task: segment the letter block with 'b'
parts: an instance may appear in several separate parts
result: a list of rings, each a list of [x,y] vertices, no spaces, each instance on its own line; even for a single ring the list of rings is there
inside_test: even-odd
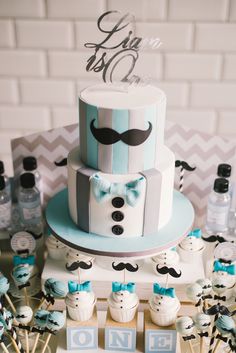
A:
[[[88,321],[82,322],[74,321],[69,318],[67,318],[66,334],[67,338],[67,350],[74,350],[79,351],[95,349],[95,351],[98,347],[98,329],[97,314],[95,309],[92,318]]]
[[[117,351],[132,352],[136,351],[136,344],[137,324],[137,312],[133,320],[127,323],[123,323],[115,322],[111,317],[109,310],[108,309],[105,328],[105,350]]]
[[[144,343],[145,348],[144,353],[176,353],[181,351],[178,348],[178,336],[174,325],[166,327],[160,327],[152,323],[149,311],[145,309],[144,318]]]

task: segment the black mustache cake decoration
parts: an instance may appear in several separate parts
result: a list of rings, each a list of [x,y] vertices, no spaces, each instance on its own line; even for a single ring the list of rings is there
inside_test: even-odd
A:
[[[139,268],[138,264],[137,266],[137,263],[135,267],[129,263],[125,263],[121,262],[116,265],[115,266],[115,262],[112,263],[112,267],[115,271],[119,271],[126,270],[130,272],[137,272]]]
[[[96,128],[94,125],[95,119],[93,119],[90,124],[90,128],[93,135],[96,140],[101,143],[105,145],[110,145],[115,143],[119,141],[121,141],[128,145],[133,146],[137,146],[145,142],[151,133],[152,129],[152,124],[148,121],[149,126],[147,130],[143,130],[135,129],[128,130],[122,133],[118,133],[118,132],[112,129],[108,128]]]
[[[175,163],[175,167],[178,168],[180,167],[179,182],[179,190],[182,194],[183,191],[184,181],[184,176],[185,170],[191,172],[195,170],[197,168],[195,167],[191,167],[186,161],[176,160]]]
[[[74,271],[78,269],[84,269],[86,270],[92,268],[92,263],[90,260],[89,263],[87,263],[83,261],[76,261],[74,262],[70,265],[66,264],[66,269],[69,271]]]
[[[157,264],[156,269],[157,272],[164,275],[164,274],[168,274],[172,277],[177,278],[181,277],[182,273],[181,271],[178,272],[173,268],[166,266],[159,267],[159,264]]]

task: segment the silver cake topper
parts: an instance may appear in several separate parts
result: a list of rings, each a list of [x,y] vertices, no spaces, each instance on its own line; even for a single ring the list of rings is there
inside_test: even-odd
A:
[[[121,65],[125,63],[125,72],[120,79],[121,82],[128,85],[135,84],[145,84],[144,79],[137,75],[132,74],[139,57],[139,52],[144,49],[149,48],[156,50],[163,44],[159,38],[144,38],[135,36],[132,30],[130,30],[130,24],[135,22],[134,16],[128,13],[121,15],[120,19],[115,24],[110,22],[106,22],[107,17],[112,14],[119,14],[119,11],[107,11],[98,18],[97,25],[100,32],[104,34],[104,38],[100,43],[88,42],[83,45],[88,49],[94,49],[94,53],[88,58],[86,68],[87,72],[93,71],[97,73],[101,73],[103,81],[106,83],[115,83],[115,75]],[[120,36],[121,32],[124,33],[124,39],[120,41]],[[109,23],[111,24],[111,28],[106,28]],[[115,44],[117,36],[117,44]]]

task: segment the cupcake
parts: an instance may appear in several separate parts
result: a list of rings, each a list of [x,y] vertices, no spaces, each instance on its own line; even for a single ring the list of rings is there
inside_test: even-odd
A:
[[[68,313],[70,318],[75,321],[86,321],[90,319],[93,315],[94,309],[96,303],[96,299],[94,293],[91,288],[91,282],[89,281],[79,284],[73,281],[68,281],[68,287],[69,291],[66,297],[65,301],[67,308]]]
[[[164,266],[173,267],[177,270],[176,265],[178,265],[179,261],[179,256],[175,249],[169,249],[162,252],[151,258],[152,264],[153,269],[154,273],[160,276],[163,275],[159,272],[158,271],[159,266],[160,268]]]
[[[87,256],[79,253],[76,249],[69,248],[67,251],[66,256],[66,269],[71,272],[77,274],[78,268],[88,270],[93,267],[94,258],[90,257],[92,256]]]
[[[202,233],[200,229],[196,229],[191,232],[188,235],[178,246],[178,252],[182,261],[186,263],[190,263],[203,261],[202,260],[202,255],[205,248],[204,242],[201,238]]]
[[[165,288],[161,287],[158,283],[154,283],[153,288],[153,294],[149,301],[149,308],[152,322],[157,325],[165,327],[174,324],[177,317],[177,314],[180,308],[180,302],[176,296],[174,288]]]
[[[55,237],[52,235],[50,235],[46,240],[46,242],[45,243],[48,251],[49,257],[55,260],[61,260],[61,261],[65,259],[66,251],[67,248],[65,244],[64,244]]]
[[[114,321],[122,323],[129,322],[133,320],[137,311],[139,303],[139,300],[135,292],[135,283],[130,283],[124,284],[117,282],[112,282],[112,292],[108,299],[108,304],[111,316]]]

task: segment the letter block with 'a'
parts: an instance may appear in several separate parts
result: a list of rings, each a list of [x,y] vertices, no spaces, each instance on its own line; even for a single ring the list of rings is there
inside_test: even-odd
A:
[[[119,323],[112,320],[109,310],[108,309],[105,328],[105,350],[117,351],[134,352],[136,349],[136,344],[137,324],[137,312],[135,318],[131,321],[127,323]]]
[[[97,314],[95,309],[93,316],[89,321],[83,322],[74,321],[67,317],[66,333],[67,339],[67,350],[74,350],[78,351],[89,350],[98,348],[98,327]]]
[[[174,325],[166,327],[161,327],[156,325],[152,323],[149,311],[145,309],[144,316],[144,339],[145,353],[177,353],[178,342],[178,338],[176,330]]]

